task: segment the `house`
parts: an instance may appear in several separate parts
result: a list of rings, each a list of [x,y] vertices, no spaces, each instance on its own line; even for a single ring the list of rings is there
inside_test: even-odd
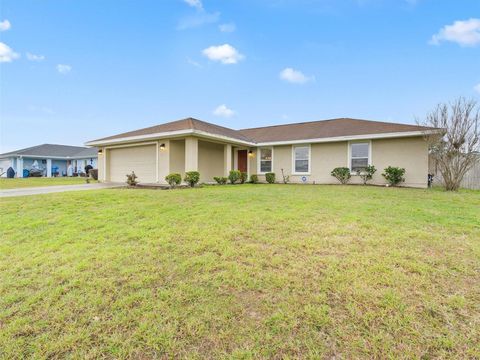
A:
[[[406,180],[403,186],[418,187],[427,187],[428,161],[428,147],[423,135],[425,131],[436,131],[436,129],[412,125],[344,118],[235,130],[191,118],[180,120],[91,141],[85,145],[99,147],[99,179],[103,181],[124,182],[126,174],[135,171],[141,183],[165,183],[164,177],[171,172],[183,174],[187,171],[200,171],[201,182],[213,182],[215,176],[226,176],[233,169],[259,175],[259,181],[265,181],[265,173],[274,172],[280,181],[282,169],[292,183],[305,183],[328,184],[338,182],[330,174],[335,167],[348,167],[354,172],[372,163],[378,170],[371,181],[375,184],[386,184],[381,171],[388,166],[397,166],[406,168]],[[359,176],[353,176],[352,183],[360,183]]]
[[[28,174],[24,170],[38,169],[43,172],[43,176],[49,177],[56,176],[67,176],[67,170],[71,164],[73,173],[84,173],[85,166],[90,165],[95,169],[97,166],[97,148],[92,148],[52,144],[43,144],[6,153],[0,155],[0,173],[5,178],[8,167],[12,167],[15,171],[15,177],[23,177]]]

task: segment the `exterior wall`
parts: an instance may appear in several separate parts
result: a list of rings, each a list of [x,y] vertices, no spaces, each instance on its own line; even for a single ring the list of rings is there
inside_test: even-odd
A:
[[[205,182],[207,183],[214,182],[214,177],[219,176],[223,176],[224,172],[224,155],[225,148],[224,144],[221,144],[204,141],[198,141],[198,170],[200,173],[200,182]]]
[[[6,173],[9,167],[10,167],[14,168],[13,163],[13,159],[9,159],[0,159],[0,173],[1,177],[6,177],[7,175],[7,173]]]
[[[421,137],[408,138],[386,139],[372,140],[372,164],[377,168],[377,172],[374,176],[373,183],[381,184],[385,184],[385,180],[382,175],[383,169],[390,166],[402,167],[406,169],[405,178],[405,182],[401,184],[402,186],[417,187],[427,187],[428,165],[428,143]]]
[[[183,180],[185,173],[185,140],[170,140],[170,153],[169,151],[170,159],[170,173],[177,173],[181,174]]]
[[[100,182],[106,181],[105,180],[105,163],[104,165],[105,159],[105,149],[103,148],[99,148],[99,152],[97,162],[98,174],[98,178]]]
[[[406,171],[406,180],[401,186],[418,187],[426,187],[428,170],[428,146],[422,137],[414,137],[410,138],[384,139],[371,140],[371,163],[378,169],[370,183],[380,185],[386,184],[385,180],[382,175],[383,169],[389,166],[405,167]],[[273,171],[276,175],[277,182],[282,182],[282,167],[292,183],[303,183],[302,177],[306,178],[306,183],[327,184],[335,184],[339,182],[329,174],[336,167],[348,167],[348,157],[349,141],[311,144],[311,156],[310,175],[292,175],[292,155],[293,147],[289,145],[273,146]],[[258,164],[259,148],[254,149],[255,156],[249,158],[251,174],[258,174],[259,181],[265,181],[265,176],[258,173]],[[360,177],[353,175],[350,183],[361,183]]]

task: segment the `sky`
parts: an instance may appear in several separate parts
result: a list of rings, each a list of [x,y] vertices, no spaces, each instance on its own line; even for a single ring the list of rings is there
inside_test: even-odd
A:
[[[192,117],[236,129],[344,117],[407,123],[422,119],[438,102],[449,102],[460,96],[480,100],[480,0],[474,0],[126,0],[0,0],[0,153],[43,143],[78,145],[97,138],[188,117]]]

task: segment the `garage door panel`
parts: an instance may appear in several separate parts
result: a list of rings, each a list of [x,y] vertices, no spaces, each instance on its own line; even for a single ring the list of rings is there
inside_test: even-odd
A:
[[[151,183],[156,181],[156,145],[147,145],[145,146],[140,146],[112,149],[109,150],[109,167],[110,181],[119,182],[126,182],[126,175],[134,171],[138,177],[138,181],[142,183]]]

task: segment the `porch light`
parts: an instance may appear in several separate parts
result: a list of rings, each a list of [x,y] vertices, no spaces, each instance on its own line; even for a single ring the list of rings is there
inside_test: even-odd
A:
[[[160,146],[160,150],[165,150],[165,148],[166,148],[164,143],[163,142]]]
[[[98,151],[98,155],[102,155],[103,151],[103,149],[99,149]]]
[[[248,151],[248,156],[251,157],[255,156],[254,155],[253,151],[251,150]]]

